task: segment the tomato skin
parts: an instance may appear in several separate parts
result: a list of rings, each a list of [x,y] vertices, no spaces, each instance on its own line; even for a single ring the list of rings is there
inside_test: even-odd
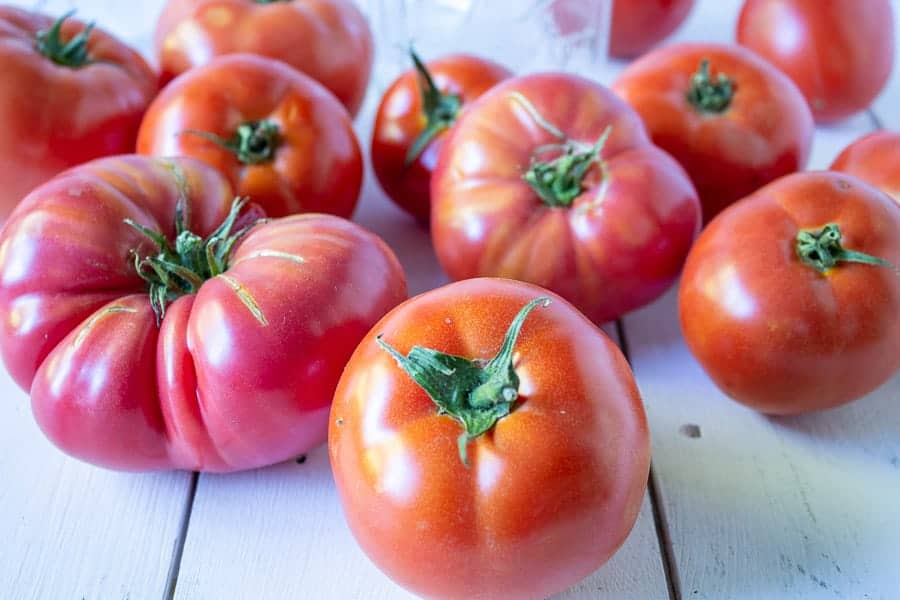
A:
[[[814,123],[808,107],[801,94],[788,78],[745,49],[712,44],[679,44],[658,49],[632,63],[613,85],[613,90],[634,107],[641,116],[654,143],[670,153],[689,173],[702,201],[704,222],[708,222],[725,207],[775,179],[803,168],[808,160],[814,132]],[[721,113],[702,112],[686,99],[692,77],[703,59],[709,59],[713,74],[722,73],[733,79],[735,91],[730,105]]]
[[[246,54],[234,54],[218,58],[179,77],[167,86],[150,106],[140,128],[137,144],[137,153],[160,156],[187,156],[197,158],[215,167],[227,176],[238,195],[249,197],[274,218],[302,212],[322,212],[350,218],[356,206],[363,180],[363,159],[350,117],[330,93],[314,80],[277,61]],[[244,164],[233,152],[188,131],[202,131],[226,139],[232,138],[241,124],[265,119],[279,126],[281,141],[272,160],[256,164]]]
[[[161,80],[164,84],[189,69],[205,64],[217,56],[239,52],[256,54],[280,60],[320,82],[336,96],[353,116],[357,113],[364,99],[373,64],[373,39],[367,21],[351,0],[294,0],[290,2],[257,3],[253,0],[168,0],[156,26],[155,41],[161,71]]]
[[[852,176],[830,172],[799,173],[780,179],[721,213],[701,234],[686,263],[679,294],[680,318],[687,346],[716,384],[730,397],[763,413],[794,414],[837,406],[859,398],[888,380],[900,367],[900,279],[890,267],[842,263],[823,275],[800,261],[794,246],[799,229],[816,229],[835,222],[844,236],[844,246],[900,265],[900,210],[887,196]]]
[[[431,233],[438,259],[453,280],[484,276],[518,279],[548,288],[566,298],[596,323],[609,321],[656,298],[675,281],[700,224],[700,211],[696,193],[686,174],[673,159],[649,143],[638,116],[605,88],[577,76],[560,74],[536,74],[505,80],[481,97],[462,115],[446,140],[432,179]],[[558,140],[536,124],[512,96],[517,91],[529,100],[544,117],[577,142],[592,146],[611,127],[598,164],[592,165],[584,181],[583,191],[570,207],[549,207],[523,178],[535,149]]]
[[[531,285],[508,280],[474,278],[424,293],[396,308],[376,325],[355,351],[338,386],[330,418],[329,450],[337,488],[352,532],[371,560],[397,583],[422,596],[436,598],[540,599],[566,588],[596,570],[613,554],[630,532],[639,510],[649,469],[649,442],[647,425],[636,384],[622,353],[604,334],[562,298]],[[529,314],[516,345],[514,366],[520,378],[520,398],[510,414],[498,421],[493,430],[469,443],[470,468],[463,466],[456,448],[461,426],[450,417],[438,415],[434,402],[374,341],[378,334],[405,355],[415,344],[470,358],[489,358],[498,350],[508,324],[523,305],[540,296],[552,296],[552,303]]]
[[[687,18],[694,4],[693,0],[613,0],[613,10],[610,36],[610,52],[613,56],[627,58],[638,56],[670,34]]]
[[[373,169],[379,183],[390,199],[421,222],[428,223],[430,215],[430,181],[446,132],[439,133],[409,166],[405,165],[407,153],[426,126],[427,120],[423,105],[418,74],[413,68],[399,76],[386,91],[377,110],[371,145],[371,154]],[[464,107],[500,81],[512,75],[507,69],[491,61],[475,56],[460,54],[443,57],[427,62],[426,66],[440,91],[459,96]]]
[[[737,41],[762,56],[790,77],[798,86],[808,101],[817,122],[830,123],[843,119],[868,107],[887,83],[894,61],[894,27],[890,0],[828,0],[746,0],[741,11],[737,29]]]
[[[830,167],[830,170],[839,171],[858,177],[890,195],[896,202],[900,203],[900,133],[887,131],[878,131],[866,135],[855,141],[842,151]]]
[[[4,65],[0,89],[0,125],[4,133],[0,141],[0,220],[5,219],[21,199],[35,187],[67,168],[98,157],[132,151],[141,117],[156,91],[156,76],[139,54],[105,31],[95,27],[87,43],[89,56],[98,61],[75,69],[55,64],[36,50],[36,34],[52,27],[54,19],[38,13],[5,6],[0,8],[0,64]],[[72,17],[62,24],[62,39],[67,42],[84,30],[85,25]]]
[[[170,305],[158,328],[144,281],[136,274],[131,249],[151,255],[153,245],[122,219],[130,218],[173,239],[176,207],[183,196],[191,230],[205,237],[224,220],[235,194],[215,170],[196,160],[121,156],[95,161],[64,173],[33,192],[20,205],[0,235],[0,352],[14,380],[30,393],[35,417],[46,435],[66,453],[104,467],[126,470],[180,469],[226,471],[252,468],[291,458],[324,441],[330,401],[343,366],[360,339],[381,316],[407,296],[401,266],[382,240],[346,220],[327,215],[299,215],[254,226],[233,253],[227,271],[205,282],[196,295],[181,296]]]

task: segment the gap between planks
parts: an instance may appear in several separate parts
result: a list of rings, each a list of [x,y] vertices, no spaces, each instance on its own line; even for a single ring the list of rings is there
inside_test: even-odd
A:
[[[178,576],[180,571],[187,534],[190,522],[198,485],[199,477],[199,472],[193,472],[191,476],[187,497],[186,498],[178,533],[174,546],[169,571],[167,577],[163,600],[173,600],[177,586]]]
[[[647,487],[654,523],[658,546],[660,550],[668,592],[669,600],[681,600],[680,585],[674,553],[663,504],[660,499],[659,484],[655,476],[651,458],[651,464]],[[623,320],[619,319],[615,323],[615,329],[619,345],[629,364],[631,364],[631,357]]]

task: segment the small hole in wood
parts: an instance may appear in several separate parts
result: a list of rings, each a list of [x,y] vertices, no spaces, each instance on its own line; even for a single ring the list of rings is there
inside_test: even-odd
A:
[[[679,432],[686,437],[694,439],[701,438],[702,434],[699,426],[695,424],[684,424],[679,428]]]

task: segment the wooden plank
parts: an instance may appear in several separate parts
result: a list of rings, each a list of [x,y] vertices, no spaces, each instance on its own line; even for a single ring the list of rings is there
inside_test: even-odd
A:
[[[4,370],[0,369],[0,423],[2,427],[0,438],[0,536],[6,549],[0,562],[0,581],[14,598],[158,598],[164,595],[172,559],[178,547],[191,479],[188,473],[141,475],[110,472],[70,459],[54,448],[44,437],[33,420],[28,399],[14,384]]]

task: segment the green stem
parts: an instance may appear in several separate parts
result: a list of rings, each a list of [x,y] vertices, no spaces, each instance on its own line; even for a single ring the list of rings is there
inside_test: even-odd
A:
[[[209,132],[193,130],[185,130],[179,134],[195,135],[208,140],[233,153],[241,163],[248,165],[255,165],[272,161],[281,142],[280,129],[276,123],[266,120],[246,122],[239,126],[231,139],[225,139]]]
[[[458,95],[441,93],[426,66],[411,47],[409,52],[417,73],[422,100],[423,112],[426,118],[426,126],[410,147],[405,157],[405,167],[411,165],[421,154],[432,140],[442,132],[451,127],[456,120],[462,105],[462,100]]]
[[[875,266],[887,267],[900,274],[896,266],[881,258],[852,250],[845,249],[842,245],[842,234],[838,225],[831,223],[818,230],[801,230],[796,237],[796,252],[803,263],[823,274],[832,269],[840,262],[858,263]]]
[[[179,205],[176,210],[176,237],[173,244],[162,234],[128,219],[124,222],[152,241],[157,247],[157,254],[153,256],[141,256],[134,250],[134,266],[139,276],[147,282],[151,303],[159,325],[169,304],[180,296],[196,293],[205,281],[222,273],[227,267],[231,251],[235,245],[256,223],[234,232],[235,225],[247,200],[237,198],[233,203],[229,214],[216,230],[205,239],[190,231],[183,221],[185,212],[184,207]]]
[[[530,117],[543,129],[560,142],[537,147],[533,152],[529,168],[522,177],[548,207],[569,207],[584,191],[584,179],[592,166],[600,161],[600,154],[611,133],[611,126],[607,127],[596,142],[591,146],[569,139],[558,127],[546,120],[528,99],[518,92],[514,92],[510,95],[528,112]],[[548,151],[561,152],[556,158],[546,161],[537,160],[539,156]]]
[[[720,72],[714,79],[710,71],[710,64],[708,59],[702,59],[698,71],[691,77],[691,85],[687,93],[687,101],[701,112],[710,113],[720,113],[726,110],[730,105],[734,95],[734,81]]]
[[[38,52],[58,65],[73,68],[80,68],[93,62],[88,53],[88,40],[95,26],[93,22],[89,23],[83,30],[67,42],[62,41],[61,29],[65,21],[74,14],[76,10],[71,10],[56,20],[48,30],[39,31],[36,35],[36,48]]]
[[[513,367],[513,350],[524,322],[531,311],[538,306],[548,306],[550,298],[542,297],[530,302],[523,307],[510,324],[498,353],[488,362],[451,355],[432,349],[414,346],[406,357],[384,341],[380,334],[376,339],[378,344],[393,356],[398,364],[429,396],[438,408],[438,414],[450,416],[458,421],[465,429],[458,439],[458,452],[464,465],[469,466],[467,448],[469,442],[492,429],[500,419],[508,415],[518,396],[519,378]]]

